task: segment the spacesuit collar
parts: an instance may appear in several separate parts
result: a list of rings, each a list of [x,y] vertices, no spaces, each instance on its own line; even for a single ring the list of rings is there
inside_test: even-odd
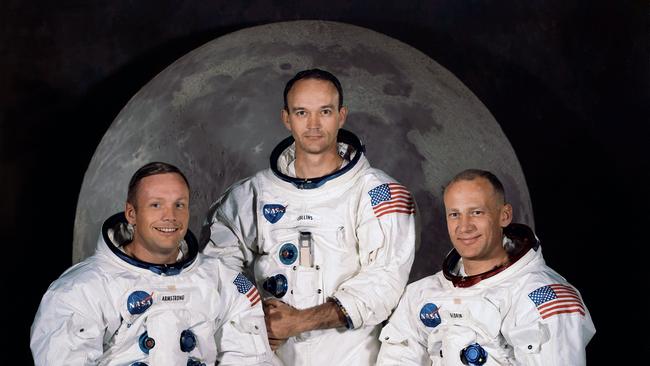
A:
[[[365,146],[361,142],[358,137],[351,132],[343,129],[339,129],[337,140],[340,145],[346,145],[344,149],[339,149],[339,152],[345,160],[349,160],[349,163],[332,173],[321,177],[304,179],[293,177],[286,174],[278,168],[278,161],[292,151],[291,149],[295,141],[293,137],[289,136],[278,144],[271,153],[270,160],[270,165],[271,169],[276,176],[282,180],[291,183],[299,189],[312,189],[320,187],[328,181],[336,178],[351,170],[359,161],[365,150]]]
[[[508,263],[496,267],[489,271],[480,274],[469,276],[465,276],[459,275],[457,269],[461,258],[458,252],[453,248],[446,257],[443,263],[443,273],[445,278],[453,283],[454,287],[462,287],[460,288],[470,287],[505,270],[514,264],[532,249],[537,251],[540,244],[538,239],[530,228],[523,224],[512,223],[503,229],[505,237],[508,239],[504,245],[509,257]]]
[[[181,273],[183,269],[191,265],[197,257],[198,253],[198,242],[192,232],[188,230],[181,245],[186,247],[186,252],[179,261],[173,264],[155,264],[143,261],[131,257],[118,248],[130,242],[132,233],[128,228],[128,223],[123,211],[112,216],[105,221],[102,227],[102,235],[103,241],[106,245],[120,260],[137,267],[149,270],[157,274],[169,276]]]

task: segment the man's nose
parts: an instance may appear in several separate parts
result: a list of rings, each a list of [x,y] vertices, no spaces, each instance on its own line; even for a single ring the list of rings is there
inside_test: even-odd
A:
[[[475,227],[469,217],[465,215],[461,215],[459,222],[458,230],[461,232],[469,232],[474,231]]]
[[[163,210],[163,220],[172,221],[176,221],[176,213],[173,206],[165,206]]]
[[[320,115],[317,113],[310,113],[307,120],[307,127],[310,128],[319,128],[321,123],[320,122]]]

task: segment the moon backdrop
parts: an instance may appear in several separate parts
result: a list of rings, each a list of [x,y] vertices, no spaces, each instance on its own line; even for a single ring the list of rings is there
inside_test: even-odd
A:
[[[93,254],[103,219],[124,209],[128,180],[138,168],[151,161],[163,161],[176,165],[187,175],[192,187],[190,228],[197,236],[210,205],[234,182],[267,167],[271,150],[288,132],[281,123],[282,93],[285,83],[299,70],[316,67],[330,71],[342,81],[345,103],[350,111],[345,127],[359,136],[365,145],[371,165],[385,171],[410,189],[417,200],[421,227],[421,242],[411,275],[412,281],[438,271],[443,257],[451,246],[446,232],[441,195],[443,185],[455,174],[466,168],[478,168],[492,170],[504,183],[507,199],[514,206],[515,221],[534,226],[532,208],[524,175],[511,145],[490,112],[455,76],[418,50],[385,35],[360,27],[328,21],[292,21],[253,27],[222,36],[180,58],[143,87],[119,113],[99,144],[85,175],[78,201],[74,231],[73,261],[77,262]]]

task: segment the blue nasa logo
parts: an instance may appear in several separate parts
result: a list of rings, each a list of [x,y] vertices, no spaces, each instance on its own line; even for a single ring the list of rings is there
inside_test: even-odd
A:
[[[296,260],[298,256],[298,252],[296,246],[291,243],[286,243],[281,246],[279,253],[279,258],[282,263],[286,265],[293,264]]]
[[[263,214],[266,219],[272,224],[278,222],[283,216],[286,211],[286,207],[279,204],[267,204],[263,206]]]
[[[144,291],[135,291],[128,296],[127,303],[127,309],[131,315],[141,314],[147,310],[153,303],[153,292],[150,294]]]
[[[431,303],[426,303],[422,308],[420,312],[420,319],[425,326],[430,327],[436,327],[441,323],[441,319],[439,313],[439,308],[435,304]]]

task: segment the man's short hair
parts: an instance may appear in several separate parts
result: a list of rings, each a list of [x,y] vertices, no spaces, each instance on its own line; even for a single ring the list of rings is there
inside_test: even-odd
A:
[[[283,96],[284,98],[284,109],[288,112],[289,110],[287,97],[289,92],[295,83],[300,80],[307,79],[314,79],[328,81],[332,83],[338,91],[339,101],[338,110],[343,106],[343,92],[341,84],[339,80],[334,75],[327,71],[315,68],[298,72],[295,76],[286,83]]]
[[[127,202],[136,207],[136,197],[140,181],[144,178],[149,176],[168,173],[175,173],[180,175],[185,182],[189,191],[190,186],[186,176],[176,166],[162,162],[151,162],[138,169],[132,176],[128,186]]]
[[[459,181],[471,181],[478,178],[483,178],[487,180],[491,185],[498,196],[505,202],[505,191],[503,185],[499,179],[494,174],[489,171],[477,169],[468,169],[461,172],[454,176],[444,188],[443,195],[447,190],[448,187],[455,183]]]

